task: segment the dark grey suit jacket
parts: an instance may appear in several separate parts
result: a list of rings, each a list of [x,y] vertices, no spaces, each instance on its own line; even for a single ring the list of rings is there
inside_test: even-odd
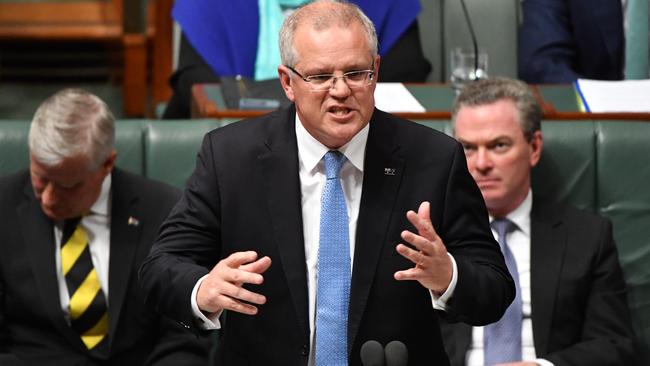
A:
[[[42,213],[39,202],[34,198],[28,171],[0,179],[0,306],[0,357],[20,365],[202,365],[207,363],[207,350],[192,333],[185,331],[174,322],[167,320],[146,307],[137,280],[137,270],[149,251],[160,224],[181,193],[175,188],[115,169],[112,175],[112,196],[110,240],[109,287],[109,354],[101,359],[89,353],[78,335],[65,321],[60,304],[55,265],[55,247],[52,221]],[[137,218],[138,225],[129,224],[129,217]]]
[[[532,321],[534,344],[537,356],[548,360],[557,366],[634,365],[633,336],[624,280],[612,234],[612,226],[610,221],[599,216],[567,206],[545,203],[539,199],[534,199],[531,214],[531,289]],[[465,356],[470,346],[472,327],[465,324],[442,323],[444,342],[453,366],[465,366]]]
[[[297,146],[295,131],[295,107],[291,107],[262,117],[230,125],[211,132],[204,139],[195,170],[181,199],[163,226],[159,237],[141,271],[143,285],[153,303],[165,313],[189,326],[194,324],[189,299],[194,284],[221,259],[236,251],[256,250],[260,256],[269,256],[273,262],[262,285],[250,287],[266,296],[267,301],[255,316],[227,313],[216,358],[224,365],[306,365],[309,352],[308,298]],[[458,264],[459,280],[447,316],[475,324],[485,324],[498,319],[513,298],[514,289],[498,247],[491,234],[482,197],[467,169],[463,151],[456,141],[438,132],[375,110],[371,120],[366,150],[363,186],[358,223],[351,287],[348,332],[350,365],[360,365],[359,351],[362,344],[373,339],[385,344],[392,340],[401,340],[409,349],[409,365],[446,365],[448,361],[443,348],[436,316],[428,290],[413,281],[397,282],[392,275],[413,265],[395,251],[402,230],[412,228],[404,216],[408,209],[416,209],[423,200],[431,201],[431,220]],[[385,167],[394,169],[394,175],[385,173]]]

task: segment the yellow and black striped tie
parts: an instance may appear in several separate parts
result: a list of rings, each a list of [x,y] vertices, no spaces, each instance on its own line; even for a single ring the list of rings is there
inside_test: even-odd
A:
[[[71,325],[80,335],[83,342],[89,350],[98,350],[107,343],[108,321],[107,302],[92,261],[86,233],[80,224],[80,219],[67,220],[64,224],[61,251],[62,270],[67,285],[70,298],[69,311],[71,319]]]

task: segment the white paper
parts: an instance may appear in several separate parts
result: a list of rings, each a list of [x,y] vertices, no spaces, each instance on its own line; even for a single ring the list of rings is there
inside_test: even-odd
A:
[[[634,80],[612,81],[605,81],[585,79],[579,79],[577,82],[577,87],[589,112],[650,112],[650,80]]]
[[[402,83],[386,83],[378,82],[374,94],[375,100],[375,104],[378,109],[388,112],[426,112],[425,108],[419,103]]]

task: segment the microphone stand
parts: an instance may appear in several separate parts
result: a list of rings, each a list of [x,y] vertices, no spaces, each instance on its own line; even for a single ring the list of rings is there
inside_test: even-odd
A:
[[[479,59],[479,54],[478,49],[477,40],[469,14],[464,0],[460,0],[464,14],[470,33],[473,45],[474,57],[474,75],[472,79],[473,81],[477,80],[478,67]]]

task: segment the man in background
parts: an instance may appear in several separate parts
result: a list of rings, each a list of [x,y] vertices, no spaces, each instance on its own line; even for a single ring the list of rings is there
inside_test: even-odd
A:
[[[506,262],[517,287],[517,296],[499,322],[483,327],[473,327],[463,324],[443,324],[444,343],[454,366],[491,365],[497,364],[557,366],[634,365],[633,334],[626,296],[626,287],[618,258],[610,221],[599,216],[564,205],[542,201],[533,195],[531,188],[531,169],[536,166],[542,153],[541,110],[532,92],[523,82],[502,78],[496,78],[468,84],[458,96],[453,111],[454,135],[464,147],[468,168],[480,188],[489,212],[492,229],[502,248]]]
[[[180,195],[176,189],[114,168],[116,153],[114,146],[114,119],[106,104],[94,95],[79,89],[64,89],[44,101],[34,115],[29,134],[30,170],[0,178],[0,313],[0,365],[151,365],[207,365],[207,348],[191,333],[145,306],[137,279],[137,269],[149,251],[160,224]]]
[[[519,30],[518,55],[519,66],[518,71],[519,78],[529,83],[570,83],[579,78],[606,80],[623,80],[625,41],[621,0],[523,0],[521,5],[523,20]]]

